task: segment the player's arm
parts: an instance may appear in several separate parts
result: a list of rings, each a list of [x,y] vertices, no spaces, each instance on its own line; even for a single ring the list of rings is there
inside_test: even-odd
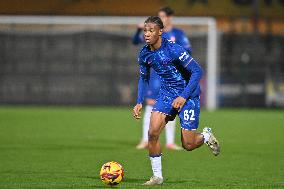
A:
[[[145,41],[143,36],[143,32],[141,31],[143,31],[144,23],[139,23],[141,24],[138,24],[136,32],[132,39],[132,43],[135,45],[137,45],[143,43]]]
[[[182,108],[182,107],[186,101],[190,96],[196,88],[202,76],[203,71],[202,70],[202,69],[196,60],[192,57],[186,52],[184,50],[179,57],[179,61],[186,70],[191,73],[191,76],[187,86],[186,86],[184,90],[177,99],[175,99],[172,105],[173,107],[177,109]]]
[[[138,83],[138,90],[137,103],[135,107],[133,109],[133,117],[136,119],[140,119],[141,117],[142,104],[144,100],[145,92],[146,89],[149,83],[150,72],[150,68],[147,64],[141,63],[140,64],[140,77]]]
[[[196,60],[190,56],[189,55],[189,59],[188,63],[184,64],[185,69],[191,73],[191,76],[187,86],[186,87],[180,96],[186,99],[188,99],[193,92],[196,88],[199,83],[203,73],[202,69]]]

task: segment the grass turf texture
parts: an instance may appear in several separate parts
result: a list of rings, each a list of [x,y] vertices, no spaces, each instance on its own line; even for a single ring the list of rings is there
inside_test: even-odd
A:
[[[120,162],[125,167],[125,180],[115,188],[148,188],[140,185],[151,176],[150,164],[146,150],[139,151],[134,148],[141,136],[141,123],[132,119],[131,114],[131,108],[78,108],[34,107],[0,107],[0,188],[110,188],[102,183],[99,178],[99,171],[102,164],[108,161],[113,160]],[[220,110],[213,113],[202,111],[200,129],[207,125],[212,127],[222,146],[221,156],[214,157],[206,146],[191,152],[181,151],[171,151],[163,150],[163,172],[165,180],[163,186],[156,186],[151,188],[179,188],[183,189],[190,188],[198,189],[203,188],[221,189],[226,188],[265,188],[284,188],[284,110]],[[179,126],[178,129],[176,141],[180,144]]]

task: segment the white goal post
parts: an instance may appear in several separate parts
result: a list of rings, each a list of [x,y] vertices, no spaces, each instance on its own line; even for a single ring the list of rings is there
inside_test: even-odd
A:
[[[217,98],[217,53],[218,49],[217,38],[217,31],[216,20],[211,17],[174,17],[174,23],[179,25],[188,25],[207,26],[207,50],[206,54],[207,74],[207,81],[206,85],[207,90],[206,97],[206,106],[207,110],[214,110],[218,107]],[[0,24],[35,24],[72,25],[80,24],[81,25],[105,25],[109,24],[116,25],[126,25],[133,24],[135,25],[144,21],[147,17],[131,17],[109,16],[0,16]]]

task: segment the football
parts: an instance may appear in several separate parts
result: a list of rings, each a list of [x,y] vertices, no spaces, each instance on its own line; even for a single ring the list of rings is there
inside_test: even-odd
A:
[[[114,161],[112,161],[105,163],[101,168],[100,173],[100,177],[103,183],[107,184],[108,185],[118,185],[123,179],[124,175],[124,171],[123,167],[119,163]]]

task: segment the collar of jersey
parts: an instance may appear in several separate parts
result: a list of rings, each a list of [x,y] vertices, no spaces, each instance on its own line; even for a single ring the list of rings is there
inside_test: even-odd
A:
[[[147,45],[147,50],[150,52],[156,52],[163,48],[168,40],[166,38],[162,37],[162,42],[160,47],[159,48],[152,51],[150,48],[150,45]]]

